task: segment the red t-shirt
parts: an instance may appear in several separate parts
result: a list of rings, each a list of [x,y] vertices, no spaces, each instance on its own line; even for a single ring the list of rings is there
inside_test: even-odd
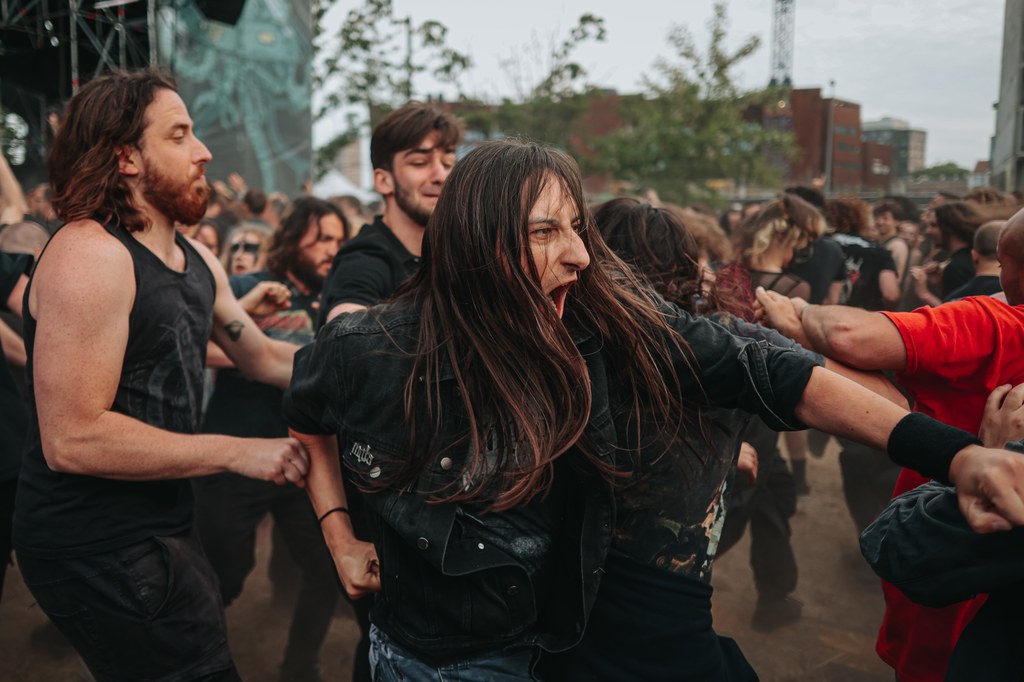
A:
[[[932,308],[924,307],[908,313],[884,313],[898,329],[907,352],[907,369],[896,374],[898,383],[910,392],[916,402],[916,409],[945,423],[973,433],[978,432],[988,394],[998,385],[1022,383],[1024,377],[1024,306],[1013,307],[989,297],[971,297]],[[895,669],[900,682],[942,682],[958,637],[986,599],[986,595],[945,608],[930,608],[914,604],[892,585],[882,582],[887,607],[876,645],[878,655]],[[912,489],[929,480],[915,472],[904,468],[897,482],[894,496]]]

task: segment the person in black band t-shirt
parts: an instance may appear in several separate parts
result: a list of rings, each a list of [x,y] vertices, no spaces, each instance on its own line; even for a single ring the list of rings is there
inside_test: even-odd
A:
[[[210,252],[175,232],[175,223],[195,224],[205,212],[208,190],[203,170],[211,155],[194,134],[188,112],[171,81],[155,71],[115,72],[88,82],[70,102],[50,154],[50,173],[56,211],[67,223],[51,239],[36,265],[25,296],[24,314],[30,418],[14,519],[14,543],[23,577],[40,606],[81,655],[96,680],[188,679],[238,680],[231,656],[215,577],[192,531],[192,495],[188,478],[227,471],[282,484],[304,484],[309,457],[296,440],[194,435],[200,414],[206,346],[212,336],[239,369],[261,381],[283,387],[289,381],[295,346],[266,338],[232,296],[223,269]]]
[[[387,116],[373,131],[371,148],[375,187],[384,199],[384,211],[340,249],[326,278],[321,299],[319,326],[342,313],[356,311],[390,298],[404,281],[414,274],[419,266],[422,240],[426,225],[455,160],[455,150],[462,137],[461,123],[452,116],[428,105],[411,102]],[[369,682],[369,622],[370,598],[352,601],[362,635],[354,655],[353,682]],[[346,481],[352,522],[366,537],[370,532],[359,492]]]
[[[227,472],[195,480],[196,528],[219,582],[222,599],[227,606],[241,594],[244,581],[254,566],[257,526],[269,512],[301,577],[279,678],[296,682],[319,679],[317,657],[327,635],[339,595],[336,573],[305,492],[292,486],[284,487]],[[240,299],[263,282],[277,282],[286,287],[290,295],[284,308],[253,316],[256,323],[267,336],[301,346],[314,341],[316,305],[324,277],[345,237],[344,217],[332,204],[312,197],[302,197],[293,203],[282,225],[269,240],[266,270],[230,277],[233,294]],[[253,437],[286,437],[288,429],[281,415],[282,389],[245,378],[235,369],[220,369],[202,426],[203,432]]]

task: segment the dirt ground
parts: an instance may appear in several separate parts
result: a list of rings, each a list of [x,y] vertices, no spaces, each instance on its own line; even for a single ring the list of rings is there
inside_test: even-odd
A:
[[[808,461],[808,476],[813,494],[802,499],[792,527],[801,580],[794,596],[804,604],[803,619],[768,635],[750,630],[749,625],[756,598],[749,565],[749,542],[746,538],[714,565],[714,619],[717,632],[734,637],[764,682],[892,682],[892,671],[876,657],[872,648],[884,607],[878,583],[859,556],[855,532],[842,498],[835,441],[821,458]],[[0,616],[0,680],[24,682],[91,680],[77,656],[39,629],[46,620],[23,585],[16,567],[8,570]],[[228,611],[229,637],[242,678],[251,682],[273,682],[283,649],[291,606],[274,600],[266,570],[269,542],[269,526],[264,526],[259,537],[259,563],[247,583],[244,593]],[[344,605],[334,621],[320,658],[324,682],[343,682],[350,679],[351,651],[358,629]]]

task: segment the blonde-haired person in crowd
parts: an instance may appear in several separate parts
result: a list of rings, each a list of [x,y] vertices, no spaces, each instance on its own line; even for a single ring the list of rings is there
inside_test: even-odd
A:
[[[797,250],[824,234],[825,224],[823,216],[814,206],[794,195],[787,193],[767,204],[759,211],[746,219],[737,226],[733,239],[736,261],[725,268],[720,274],[721,279],[731,282],[741,292],[745,292],[750,307],[743,316],[753,320],[753,291],[757,286],[786,295],[807,298],[810,294],[810,286],[805,280],[783,271]]]

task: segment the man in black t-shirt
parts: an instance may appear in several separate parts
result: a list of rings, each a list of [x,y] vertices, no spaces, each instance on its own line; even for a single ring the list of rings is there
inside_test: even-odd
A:
[[[401,283],[418,268],[424,231],[443,185],[455,162],[455,150],[462,137],[461,123],[451,115],[431,106],[416,102],[410,102],[387,116],[375,129],[371,141],[371,158],[374,168],[374,186],[384,199],[384,210],[338,253],[324,285],[320,325],[340,314],[371,306],[391,296]]]
[[[336,574],[312,508],[301,489],[243,477],[233,473],[224,473],[195,480],[196,526],[205,551],[219,579],[221,597],[227,606],[241,593],[244,581],[255,564],[256,528],[269,512],[302,576],[279,678],[298,682],[319,679],[317,657],[329,628],[339,595]],[[329,202],[305,196],[294,202],[281,226],[270,239],[266,256],[267,270],[230,277],[233,294],[240,299],[266,282],[287,293],[284,307],[253,318],[267,336],[301,346],[314,341],[316,309],[324,277],[344,240],[345,226],[341,212]],[[220,369],[201,429],[205,432],[247,437],[287,437],[287,427],[281,415],[282,390],[278,387],[250,380],[234,369]]]
[[[339,251],[325,281],[321,301],[319,327],[340,314],[360,310],[390,298],[404,281],[418,270],[424,232],[441,190],[455,162],[455,150],[462,137],[461,123],[451,115],[425,104],[411,102],[387,116],[375,129],[371,141],[371,158],[374,168],[374,184],[384,201],[384,210]],[[352,601],[362,635],[354,655],[353,682],[369,682],[369,614],[371,599]],[[345,479],[353,525],[370,538],[370,531],[359,491]]]
[[[14,543],[23,577],[42,610],[74,646],[96,680],[237,680],[215,577],[192,530],[191,477],[230,471],[256,479],[304,485],[309,457],[296,440],[195,435],[201,406],[206,346],[211,336],[238,368],[259,381],[283,387],[289,382],[295,346],[263,335],[231,293],[223,268],[208,250],[176,233],[175,223],[197,224],[206,209],[208,189],[204,171],[211,154],[195,135],[187,109],[171,80],[156,71],[118,72],[93,79],[72,98],[51,149],[50,174],[56,213],[68,223],[51,238],[34,270],[23,301],[30,418],[14,511]]]

